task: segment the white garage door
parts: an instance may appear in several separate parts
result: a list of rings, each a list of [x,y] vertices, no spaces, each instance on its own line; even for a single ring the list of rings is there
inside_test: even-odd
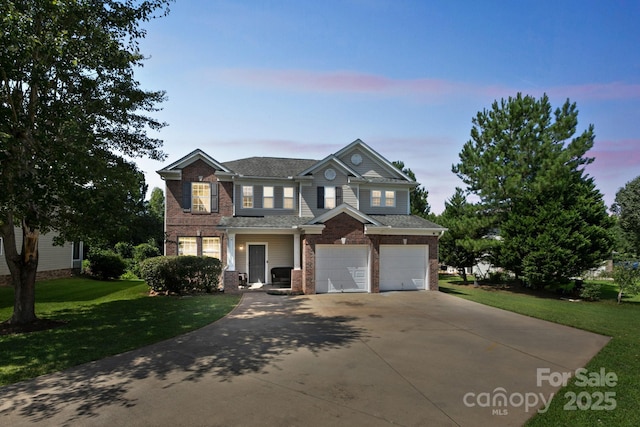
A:
[[[364,245],[316,245],[316,293],[344,292],[369,292],[368,246]]]
[[[428,261],[428,245],[380,245],[380,291],[401,290],[408,290],[427,289]]]

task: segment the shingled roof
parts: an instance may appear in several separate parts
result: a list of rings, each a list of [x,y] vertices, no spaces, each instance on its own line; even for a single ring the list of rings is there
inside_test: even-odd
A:
[[[301,172],[309,168],[318,162],[318,160],[306,159],[276,158],[272,157],[251,157],[249,158],[236,160],[223,163],[223,165],[239,175],[258,177],[273,177],[284,178],[296,176]]]

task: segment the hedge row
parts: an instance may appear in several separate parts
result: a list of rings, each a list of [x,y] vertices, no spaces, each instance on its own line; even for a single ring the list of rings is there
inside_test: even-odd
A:
[[[145,259],[139,266],[141,277],[153,291],[160,293],[189,294],[206,292],[210,293],[219,291],[219,282],[222,271],[222,263],[217,258],[198,256],[162,256]]]

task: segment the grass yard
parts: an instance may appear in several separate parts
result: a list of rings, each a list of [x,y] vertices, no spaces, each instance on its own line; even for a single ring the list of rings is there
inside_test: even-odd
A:
[[[574,377],[568,386],[557,393],[548,411],[543,414],[538,414],[526,424],[529,426],[640,426],[640,332],[638,325],[640,318],[640,297],[624,298],[622,304],[618,305],[616,301],[617,293],[612,283],[603,281],[602,300],[598,302],[572,302],[550,293],[528,293],[517,290],[504,290],[492,287],[475,287],[471,285],[462,285],[460,279],[453,277],[448,279],[441,279],[440,286],[441,291],[484,304],[613,337],[610,343],[601,350],[586,367],[590,373],[600,372],[602,368],[617,375],[618,381],[616,387],[577,387]],[[594,404],[598,398],[597,392],[615,392],[616,407],[612,410],[596,410],[587,408],[590,399]],[[569,397],[564,397],[569,391],[582,396],[581,405],[585,409],[567,410],[565,405],[578,406],[569,402]]]
[[[71,278],[38,282],[36,286],[36,312],[39,317],[65,322],[62,326],[52,329],[24,334],[0,335],[0,385],[5,385],[120,353],[169,338],[201,327],[222,318],[236,306],[240,296],[219,294],[183,297],[166,296],[148,297],[148,287],[143,281],[112,281],[106,282],[83,278]],[[10,318],[13,310],[13,289],[2,287],[0,291],[0,322]]]

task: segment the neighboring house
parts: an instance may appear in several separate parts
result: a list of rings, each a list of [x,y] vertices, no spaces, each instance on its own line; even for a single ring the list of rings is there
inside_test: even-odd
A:
[[[70,243],[66,243],[62,246],[54,246],[53,241],[55,233],[39,235],[38,244],[39,257],[36,280],[40,280],[70,276],[74,271],[79,272],[82,266],[83,245],[82,242]],[[0,286],[11,285],[11,279],[10,272],[6,263],[4,245],[3,239],[0,236]],[[17,243],[19,252],[22,244],[22,230],[18,228],[15,229]]]
[[[218,257],[226,267],[223,279],[225,288],[233,291],[243,277],[250,283],[270,283],[272,268],[285,267],[291,269],[291,289],[308,294],[335,292],[376,292],[390,290],[438,289],[438,239],[446,229],[434,223],[410,214],[410,193],[418,184],[362,141],[358,140],[322,160],[254,157],[221,163],[199,149],[158,171],[166,182],[165,255],[206,255]]]

